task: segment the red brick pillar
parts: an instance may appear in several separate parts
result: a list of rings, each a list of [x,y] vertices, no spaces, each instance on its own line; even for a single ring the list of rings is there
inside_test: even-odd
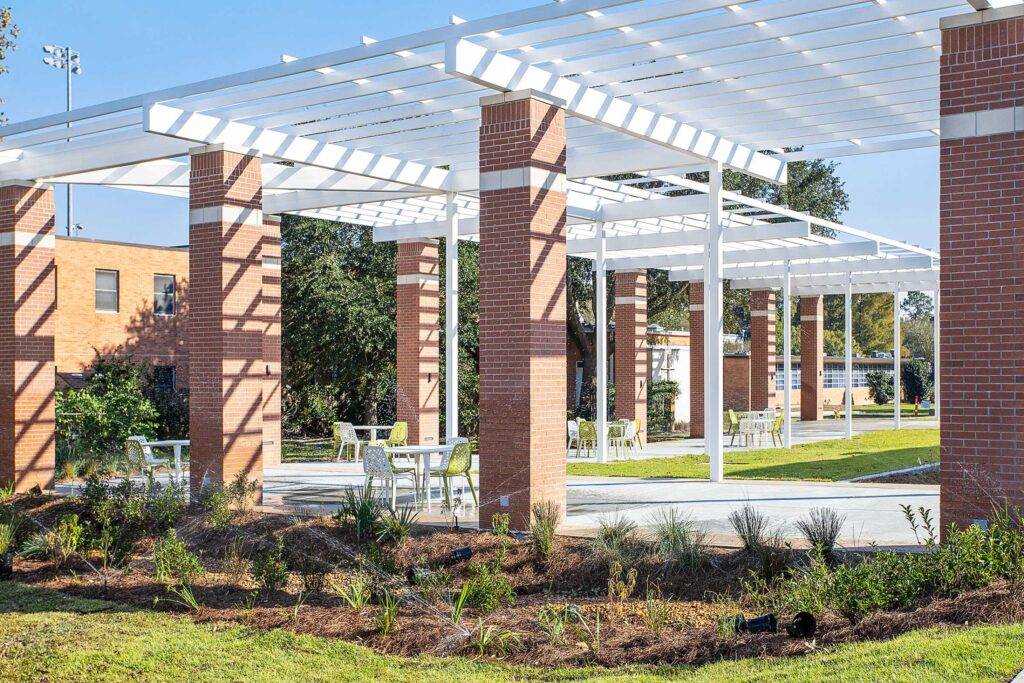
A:
[[[196,495],[205,483],[227,484],[241,471],[251,480],[261,480],[263,464],[263,389],[267,371],[263,359],[264,327],[259,315],[262,311],[264,222],[262,214],[262,179],[260,158],[217,146],[192,149],[190,181],[189,346],[190,375],[191,491]]]
[[[0,183],[0,486],[13,481],[16,491],[26,491],[37,485],[44,489],[52,489],[55,463],[54,366],[55,288],[54,252],[54,206],[52,190],[47,187]]]
[[[435,240],[406,240],[397,244],[397,419],[409,423],[409,444],[439,443],[439,272],[438,247]]]
[[[1019,411],[1024,402],[1024,364],[1019,351],[1024,332],[1024,306],[1019,287],[1024,280],[1024,135],[1024,7],[1015,6],[955,16],[941,21],[943,49],[940,71],[940,246],[942,257],[940,309],[941,477],[941,525],[964,524],[989,518],[994,505],[1024,506],[1024,422]]]
[[[279,216],[264,215],[263,220],[261,313],[263,332],[262,350],[264,367],[262,424],[263,434],[263,467],[273,467],[281,464],[281,402],[282,378],[281,355],[281,220]]]
[[[800,410],[802,421],[815,421],[821,418],[824,407],[823,372],[824,358],[824,335],[823,322],[824,318],[823,297],[819,296],[803,296],[799,298],[801,346],[800,362],[801,384]]]
[[[648,347],[647,342],[647,281],[646,270],[630,270],[615,272],[615,346],[614,363],[615,385],[615,414],[617,419],[640,420],[642,436],[646,438],[647,418]]]
[[[751,321],[750,358],[750,410],[768,410],[776,407],[776,301],[774,292],[770,290],[752,290],[750,302]]]
[[[566,468],[566,255],[565,120],[563,108],[532,97],[528,91],[483,97],[480,136],[480,499],[480,524],[487,527],[494,512],[509,512],[514,529],[528,526],[531,506],[538,501],[553,501],[564,513]]]
[[[689,305],[690,345],[689,351],[690,357],[690,412],[689,433],[691,437],[703,438],[705,434],[704,425],[704,301],[703,291],[704,287],[702,281],[692,281],[688,283]]]

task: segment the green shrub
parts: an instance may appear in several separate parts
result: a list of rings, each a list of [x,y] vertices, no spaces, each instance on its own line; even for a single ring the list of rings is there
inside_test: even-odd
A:
[[[591,551],[598,562],[610,567],[615,563],[628,568],[643,554],[646,549],[644,545],[637,536],[637,524],[621,516],[610,520],[601,520],[597,534],[590,545]]]
[[[48,552],[51,560],[58,567],[63,567],[81,549],[84,530],[80,522],[78,514],[72,513],[61,518],[56,527],[47,533]]]
[[[386,507],[379,497],[374,496],[371,485],[360,488],[350,488],[345,491],[345,498],[333,518],[339,525],[351,524],[358,541],[375,533],[378,528],[380,521]]]
[[[175,529],[169,529],[156,543],[154,550],[154,561],[156,578],[163,583],[174,585],[191,586],[204,572],[202,565],[196,555],[187,549],[184,543],[178,539]]]
[[[388,509],[380,518],[378,524],[379,528],[377,536],[378,543],[389,542],[398,543],[406,539],[410,535],[412,527],[416,522],[419,513],[413,506],[404,506],[394,511]]]
[[[249,480],[245,471],[240,471],[236,475],[226,489],[231,504],[237,512],[244,515],[249,513],[255,503],[262,485],[259,480]]]
[[[933,378],[930,364],[920,359],[910,359],[901,363],[901,390],[908,401],[913,402],[917,399],[926,400],[931,396],[933,389]]]
[[[649,382],[647,386],[647,409],[648,431],[655,433],[663,433],[672,431],[674,424],[674,403],[679,394],[679,386],[677,382],[665,380],[656,382]]]
[[[13,524],[9,523],[2,523],[0,526],[0,555],[12,552],[16,549],[16,530]]]
[[[883,405],[892,402],[893,398],[894,386],[892,374],[882,370],[875,370],[866,373],[866,382],[869,389],[869,395],[877,405]]]
[[[220,484],[210,484],[203,487],[199,494],[197,502],[200,508],[205,514],[209,523],[215,527],[225,526],[231,523],[234,518],[234,514],[230,504],[230,495]]]
[[[252,560],[252,568],[251,573],[261,588],[272,591],[279,590],[286,585],[288,578],[288,566],[284,558],[284,540],[279,537],[275,542]]]
[[[487,564],[472,563],[469,568],[471,576],[467,583],[469,587],[465,602],[468,606],[488,612],[493,611],[504,604],[510,606],[515,604],[515,595],[510,580],[497,567]]]
[[[830,608],[855,623],[870,613],[881,610],[907,609],[921,598],[934,591],[938,584],[938,577],[933,559],[929,555],[881,552],[856,565],[840,565],[835,571],[825,599]]]

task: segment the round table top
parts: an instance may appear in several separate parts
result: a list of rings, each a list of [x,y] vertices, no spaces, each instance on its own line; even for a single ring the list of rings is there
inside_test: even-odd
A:
[[[150,446],[164,447],[169,446],[190,446],[190,440],[185,439],[183,440],[171,440],[151,441],[147,441],[145,445]]]
[[[422,445],[409,445],[403,446],[385,447],[385,451],[392,454],[418,454],[427,453],[446,452],[453,449],[455,445],[449,444],[426,444]]]

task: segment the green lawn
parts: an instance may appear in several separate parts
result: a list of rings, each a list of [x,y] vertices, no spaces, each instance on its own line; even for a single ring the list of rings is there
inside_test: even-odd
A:
[[[852,440],[838,439],[796,446],[789,450],[778,448],[727,452],[725,456],[725,475],[731,478],[837,481],[864,475],[900,469],[938,461],[939,429],[909,429],[898,431],[880,431],[857,435]],[[708,478],[709,469],[707,456],[683,455],[682,456],[617,462],[605,464],[591,463],[572,463],[568,465],[568,474],[574,475],[639,477]]]
[[[892,417],[894,408],[893,405],[887,404],[882,405],[870,404],[865,404],[854,406],[854,417],[871,417],[875,418],[882,417]],[[914,418],[914,403],[901,403],[901,418]],[[932,418],[934,414],[934,408],[922,409],[919,412],[921,418]]]
[[[305,439],[301,440],[285,439],[282,443],[282,462],[313,461],[330,460],[336,457],[330,439]]]
[[[253,681],[451,681],[566,681],[575,680],[634,681],[685,680],[698,682],[755,681],[911,681],[1007,681],[1024,666],[1024,625],[919,631],[888,641],[843,646],[804,657],[768,660],[754,659],[723,662],[696,669],[679,667],[634,667],[616,670],[594,668],[547,671],[474,660],[468,657],[446,658],[384,656],[344,641],[297,635],[283,630],[265,632],[236,626],[201,624],[162,613],[126,610],[113,603],[80,599],[11,583],[0,584],[0,680],[5,681]]]

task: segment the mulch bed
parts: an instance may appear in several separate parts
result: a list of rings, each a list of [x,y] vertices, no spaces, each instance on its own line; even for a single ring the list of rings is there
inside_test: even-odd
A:
[[[558,537],[550,561],[539,562],[529,541],[513,541],[502,565],[516,593],[516,604],[485,615],[467,607],[460,628],[451,624],[446,597],[421,589],[411,590],[404,576],[416,566],[450,573],[450,586],[459,587],[469,575],[470,563],[492,560],[502,543],[496,535],[468,530],[422,528],[369,564],[351,530],[327,518],[301,518],[251,512],[228,526],[213,529],[199,515],[187,514],[178,525],[179,536],[201,559],[207,571],[193,589],[201,608],[195,614],[164,600],[169,595],[153,575],[150,543],[144,543],[126,569],[96,573],[84,562],[57,570],[47,561],[16,559],[14,580],[78,596],[111,600],[137,608],[176,612],[197,622],[230,622],[261,629],[282,628],[315,635],[340,638],[392,654],[476,655],[472,633],[481,617],[486,624],[519,633],[521,643],[506,660],[548,667],[596,663],[609,666],[629,664],[700,664],[722,659],[798,655],[841,643],[889,638],[924,626],[1024,622],[1024,590],[1004,582],[956,597],[932,599],[912,611],[877,613],[855,625],[836,615],[820,614],[818,632],[813,642],[788,637],[781,628],[790,615],[780,615],[780,633],[722,636],[718,623],[743,608],[739,584],[750,570],[740,551],[714,551],[711,567],[695,572],[673,571],[651,556],[638,561],[637,599],[610,605],[607,596],[608,569],[593,559],[586,539]],[[304,591],[301,577],[293,571],[284,590],[256,592],[252,577],[232,578],[221,561],[226,548],[241,538],[249,549],[265,546],[276,535],[284,538],[290,558],[313,557],[334,566],[323,590]],[[396,629],[386,638],[377,633],[375,604],[354,611],[329,587],[357,571],[407,599],[400,610]],[[571,637],[564,644],[552,645],[536,617],[541,606],[575,603],[589,620],[601,613],[601,648],[595,653]],[[48,527],[76,507],[73,500],[39,497],[19,499],[15,505]],[[671,602],[668,625],[655,635],[643,626],[647,587],[655,588]],[[472,547],[472,559],[452,561],[452,550]]]

